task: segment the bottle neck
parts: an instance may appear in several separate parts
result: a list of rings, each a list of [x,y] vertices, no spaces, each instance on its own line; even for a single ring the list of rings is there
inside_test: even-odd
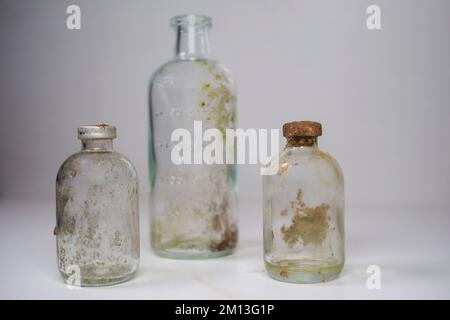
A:
[[[175,54],[178,59],[187,60],[196,60],[207,59],[211,58],[211,53],[209,37],[209,27],[200,25],[177,25],[176,28],[177,37],[176,41]]]
[[[87,140],[82,140],[82,149],[80,149],[84,152],[109,152],[113,151],[113,140],[111,139],[85,139]]]
[[[316,148],[318,147],[317,138],[318,137],[304,136],[296,136],[294,137],[288,137],[287,139],[286,148],[297,147],[301,147]]]

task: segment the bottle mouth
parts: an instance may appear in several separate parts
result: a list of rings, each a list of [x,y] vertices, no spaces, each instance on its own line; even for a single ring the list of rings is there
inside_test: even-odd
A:
[[[190,14],[186,14],[184,15],[179,15],[174,17],[170,19],[170,23],[171,27],[175,28],[182,27],[180,28],[193,27],[202,27],[211,28],[212,26],[212,18],[208,16],[204,15]]]

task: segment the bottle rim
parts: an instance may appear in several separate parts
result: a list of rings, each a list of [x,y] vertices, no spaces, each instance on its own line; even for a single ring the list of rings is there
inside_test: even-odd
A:
[[[82,140],[97,139],[115,139],[117,136],[117,132],[116,127],[108,125],[109,124],[99,124],[95,125],[85,125],[78,127],[78,139]]]
[[[174,28],[183,27],[202,27],[211,28],[212,26],[212,18],[208,16],[204,15],[194,14],[184,14],[182,15],[178,15],[170,19],[170,26]]]

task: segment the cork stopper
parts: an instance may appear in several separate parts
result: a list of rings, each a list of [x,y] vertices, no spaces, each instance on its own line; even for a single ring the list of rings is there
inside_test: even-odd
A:
[[[308,121],[296,121],[292,122],[286,123],[283,126],[283,133],[284,137],[288,138],[293,137],[316,137],[322,135],[322,128],[320,122]]]

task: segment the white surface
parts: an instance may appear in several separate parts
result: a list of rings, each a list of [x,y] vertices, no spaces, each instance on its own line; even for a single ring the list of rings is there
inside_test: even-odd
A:
[[[214,260],[190,261],[168,260],[154,256],[149,246],[147,205],[141,204],[141,262],[137,276],[129,282],[111,287],[67,289],[57,271],[55,241],[52,231],[56,221],[53,202],[26,202],[2,200],[0,204],[0,299],[14,298],[99,299],[313,299],[339,299],[450,298],[450,255],[447,247],[450,242],[450,210],[426,208],[349,208],[346,213],[347,259],[343,273],[339,279],[329,283],[313,285],[300,285],[283,283],[270,279],[265,272],[262,257],[262,245],[260,205],[241,205],[241,238],[238,249],[234,255]],[[381,290],[368,290],[366,286],[366,268],[373,264],[379,265],[382,271]]]

